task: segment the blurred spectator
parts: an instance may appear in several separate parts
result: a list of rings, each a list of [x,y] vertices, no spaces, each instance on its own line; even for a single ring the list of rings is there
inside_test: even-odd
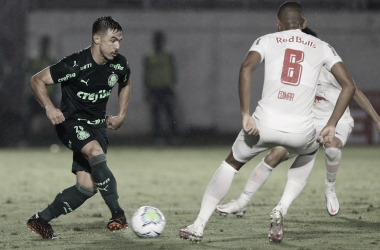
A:
[[[50,37],[46,36],[41,36],[39,43],[39,53],[34,57],[28,59],[24,67],[26,79],[30,79],[32,75],[37,73],[47,67],[51,65],[55,62],[49,54],[50,44]],[[29,86],[27,87],[26,106],[24,109],[23,134],[23,143],[28,144],[33,137],[33,130],[35,122],[35,118],[39,116],[45,112],[41,112],[42,107],[40,105],[36,100],[34,96],[30,90]],[[48,93],[52,100],[56,106],[57,99],[55,96],[58,89],[56,85],[47,88]]]
[[[161,31],[155,31],[153,38],[153,42],[154,50],[145,56],[144,65],[144,75],[145,79],[144,81],[146,89],[146,96],[151,107],[152,128],[155,139],[157,143],[165,143],[168,138],[172,143],[177,133],[177,125],[176,123],[174,106],[175,94],[173,88],[176,81],[176,72],[174,58],[172,54],[165,49],[165,34]],[[166,112],[167,118],[170,129],[170,134],[164,132],[161,120],[162,116],[161,114]]]

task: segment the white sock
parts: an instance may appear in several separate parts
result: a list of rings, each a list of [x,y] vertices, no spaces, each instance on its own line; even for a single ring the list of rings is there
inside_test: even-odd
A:
[[[306,184],[308,178],[313,167],[315,161],[316,153],[312,155],[307,155],[297,156],[297,157],[292,164],[288,172],[288,180],[284,192],[280,201],[279,205],[282,205],[283,209],[283,215],[285,216],[289,207],[292,202],[301,192]]]
[[[325,155],[326,173],[327,181],[325,182],[329,185],[334,185],[339,167],[341,159],[342,153],[341,154],[341,149],[337,148],[326,148],[325,151]]]
[[[242,208],[246,206],[253,196],[262,185],[266,182],[270,175],[273,169],[273,168],[264,162],[265,157],[257,166],[253,171],[247,182],[245,188],[240,196],[237,200],[238,203],[240,208]]]
[[[215,211],[216,207],[220,202],[227,194],[233,180],[234,175],[239,172],[223,160],[221,165],[215,173],[210,182],[205,192],[202,202],[200,211],[197,219],[194,223],[194,227],[200,223],[206,223],[214,211]]]

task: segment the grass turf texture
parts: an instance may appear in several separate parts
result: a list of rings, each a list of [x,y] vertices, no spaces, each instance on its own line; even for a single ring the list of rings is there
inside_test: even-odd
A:
[[[208,183],[217,168],[230,151],[230,147],[172,148],[153,149],[155,148],[111,147],[108,154],[108,164],[117,178],[120,204],[125,209],[128,220],[139,206],[148,205],[157,207],[166,215],[167,225],[162,235],[154,239],[142,239],[137,237],[130,228],[119,232],[111,233],[105,226],[111,214],[98,193],[73,213],[55,219],[51,223],[57,235],[62,237],[58,240],[44,240],[29,230],[25,224],[28,218],[48,205],[61,190],[75,183],[75,178],[71,171],[71,151],[64,149],[54,155],[47,149],[19,150],[1,149],[0,154],[1,159],[0,168],[0,249],[192,249],[376,249],[380,248],[380,184],[378,180],[380,175],[378,147],[347,147],[343,149],[343,158],[337,181],[337,190],[341,208],[339,214],[334,217],[329,216],[326,210],[323,191],[325,175],[324,152],[321,147],[317,160],[306,187],[290,208],[284,224],[285,234],[283,242],[278,245],[269,244],[267,236],[269,213],[280,199],[287,179],[287,172],[290,162],[283,163],[274,171],[269,179],[253,198],[244,217],[239,219],[232,215],[225,217],[213,214],[206,228],[202,243],[196,244],[181,240],[177,234],[180,229],[192,223],[198,214],[202,197]],[[261,154],[249,163],[236,175],[229,193],[222,204],[237,198],[244,187],[248,177],[265,154]]]

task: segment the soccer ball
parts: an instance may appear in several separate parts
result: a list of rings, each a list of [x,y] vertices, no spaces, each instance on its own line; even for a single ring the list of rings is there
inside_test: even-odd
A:
[[[133,215],[131,222],[132,226],[132,229],[137,236],[144,238],[154,238],[159,236],[163,231],[165,227],[166,223],[165,217],[162,212],[158,209],[154,207],[148,206],[143,206],[138,209]]]

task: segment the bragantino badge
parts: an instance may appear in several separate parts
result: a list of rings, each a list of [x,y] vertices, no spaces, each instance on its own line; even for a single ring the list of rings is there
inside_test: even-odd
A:
[[[108,79],[108,85],[111,87],[115,86],[116,82],[117,84],[118,79],[118,75],[116,74],[111,74]]]
[[[74,126],[75,129],[77,134],[77,138],[80,140],[84,140],[88,138],[89,138],[90,134],[86,131],[84,130],[82,126]]]

